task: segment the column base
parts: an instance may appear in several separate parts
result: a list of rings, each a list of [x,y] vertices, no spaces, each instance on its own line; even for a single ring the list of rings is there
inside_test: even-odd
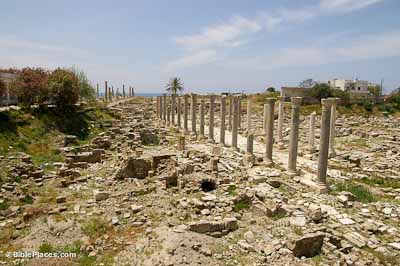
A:
[[[315,187],[320,194],[325,194],[329,193],[329,186],[325,183],[316,181],[315,183]]]
[[[336,151],[330,151],[328,155],[328,158],[332,158],[336,157]]]
[[[288,169],[288,170],[287,174],[292,177],[297,176],[299,175],[299,171],[298,170],[294,170]]]
[[[268,158],[264,158],[264,162],[263,165],[267,167],[271,167],[274,166],[274,162],[270,159]]]
[[[215,144],[215,140],[214,139],[210,139],[208,138],[207,142],[211,144]]]

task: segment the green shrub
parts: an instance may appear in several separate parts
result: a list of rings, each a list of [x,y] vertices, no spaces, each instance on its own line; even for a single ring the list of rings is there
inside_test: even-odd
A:
[[[51,74],[48,79],[48,85],[50,93],[50,97],[53,103],[56,104],[59,109],[64,109],[65,107],[69,107],[77,103],[79,99],[79,83],[78,79],[75,74],[71,71],[63,69],[55,69]]]
[[[47,83],[49,75],[49,72],[43,69],[39,68],[30,68],[28,67],[16,72],[17,78],[10,84],[10,88],[17,96],[20,104],[29,108],[32,104],[37,103],[41,104],[48,100],[49,96],[48,88]]]

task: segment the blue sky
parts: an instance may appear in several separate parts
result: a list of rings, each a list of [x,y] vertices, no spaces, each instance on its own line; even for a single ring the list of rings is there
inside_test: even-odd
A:
[[[387,91],[400,86],[400,0],[283,0],[279,1],[257,0],[204,0],[200,1],[168,0],[119,1],[91,0],[34,0],[3,0],[0,7],[0,67],[42,66],[48,68],[76,66],[84,70],[92,81],[102,87],[105,79],[116,87],[133,85],[139,92],[160,92],[171,76],[180,76],[188,92],[240,91],[253,92],[261,91],[269,86],[295,86],[302,80],[309,78],[324,81],[333,78],[357,78],[379,83],[382,77]]]

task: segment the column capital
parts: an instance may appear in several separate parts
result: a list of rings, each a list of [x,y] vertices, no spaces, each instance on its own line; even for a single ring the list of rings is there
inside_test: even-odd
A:
[[[284,96],[278,96],[277,99],[279,102],[284,102],[286,97]]]
[[[327,98],[331,100],[332,100],[332,105],[335,106],[336,106],[338,102],[339,102],[341,98],[331,97]]]
[[[333,103],[334,103],[334,99],[330,98],[326,98],[328,99],[321,99],[322,110],[324,111],[325,109],[325,111],[329,109],[329,107],[330,109]]]
[[[293,107],[299,107],[301,105],[302,101],[302,97],[291,97],[292,108]]]
[[[270,104],[275,103],[276,99],[274,98],[266,98],[266,104]]]

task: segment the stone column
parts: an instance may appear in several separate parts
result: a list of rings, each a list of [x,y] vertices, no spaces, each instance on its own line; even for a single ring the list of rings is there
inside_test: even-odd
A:
[[[192,132],[193,134],[197,134],[196,127],[196,109],[197,101],[196,94],[191,94],[191,98],[192,102],[191,106],[192,110],[191,116],[192,128]]]
[[[316,114],[314,111],[310,116],[309,132],[308,141],[309,151],[310,153],[314,153],[316,152],[315,145],[315,124]]]
[[[178,149],[179,151],[183,151],[185,148],[185,136],[183,135],[179,135],[178,138]]]
[[[283,96],[279,96],[278,98],[279,102],[278,117],[278,127],[277,131],[278,145],[279,148],[283,148],[283,130],[284,112],[284,107],[285,97]]]
[[[268,108],[267,104],[264,104],[263,113],[263,130],[265,135],[267,131],[267,120],[268,112]]]
[[[177,124],[178,128],[181,128],[181,99],[179,96],[177,99]]]
[[[96,86],[96,90],[97,100],[100,96],[99,91],[99,85],[97,82]]]
[[[228,119],[228,129],[231,130],[232,130],[232,124],[233,108],[233,96],[231,95],[227,96],[229,97],[229,102]]]
[[[220,144],[221,146],[225,146],[225,127],[226,107],[226,98],[225,96],[221,96],[220,101],[221,99],[221,103],[220,122]]]
[[[156,100],[156,117],[159,118],[159,107],[160,101],[159,103],[159,98],[157,95]]]
[[[170,104],[168,104],[167,109],[167,126],[170,126],[171,119],[171,115],[170,117],[171,113],[171,108]]]
[[[159,96],[160,105],[159,108],[159,113],[160,111],[159,115],[159,119],[162,120],[163,114],[163,97],[161,96]]]
[[[125,92],[125,85],[123,83],[123,98],[125,98],[126,97]]]
[[[243,163],[245,167],[253,167],[255,163],[255,157],[253,153],[253,150],[254,134],[250,132],[247,135],[247,141],[246,152],[244,156],[243,157]]]
[[[205,120],[205,100],[203,99],[201,99],[200,104],[200,136],[203,137],[204,137]]]
[[[105,81],[105,94],[104,92],[105,101],[108,101],[108,83],[109,82]]]
[[[319,151],[318,166],[318,170],[317,179],[316,183],[320,193],[327,193],[329,189],[327,184],[326,180],[328,161],[329,146],[330,130],[331,108],[333,103],[333,99],[321,99],[322,108],[321,123],[320,136]]]
[[[249,96],[248,95],[247,106],[247,123],[246,127],[248,135],[251,131],[251,100]]]
[[[289,151],[288,170],[290,174],[295,175],[297,174],[296,163],[297,165],[298,142],[299,128],[299,123],[300,107],[302,99],[302,97],[291,97],[292,112],[291,115],[291,127],[290,136],[289,147]]]
[[[335,141],[335,134],[336,116],[337,100],[340,100],[336,98],[330,98],[328,99],[332,100],[331,111],[330,124],[330,128],[329,147],[329,158],[333,158],[336,156],[336,152],[334,147]]]
[[[186,93],[184,96],[184,130],[187,134],[188,130],[188,111],[189,113],[188,106],[188,96]]]
[[[264,158],[266,166],[272,166],[273,164],[272,156],[273,146],[273,137],[274,117],[274,107],[275,99],[273,98],[267,98],[266,101],[267,110],[266,117],[266,149],[265,158]]]
[[[238,111],[239,113],[238,98],[236,97],[234,97],[233,102],[233,110],[232,133],[232,148],[236,150],[238,149],[237,143],[238,135],[238,116],[239,118]]]
[[[240,130],[242,127],[242,96],[240,95],[237,100],[238,100],[238,126]]]
[[[210,95],[210,106],[209,123],[208,140],[209,142],[213,143],[215,142],[214,137],[214,122],[215,104],[215,95]]]
[[[177,95],[173,94],[171,96],[171,118],[172,126],[175,126],[175,104],[176,96]]]
[[[253,133],[249,133],[247,136],[247,143],[246,152],[249,154],[253,154],[253,149],[254,135]]]
[[[167,109],[167,99],[166,94],[163,94],[163,119],[166,123]]]

